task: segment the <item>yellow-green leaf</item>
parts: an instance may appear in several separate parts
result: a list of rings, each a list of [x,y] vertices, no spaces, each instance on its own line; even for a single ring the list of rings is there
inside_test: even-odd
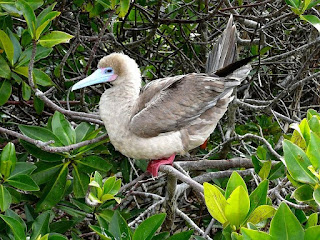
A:
[[[58,16],[60,15],[60,12],[55,11],[51,11],[53,12],[49,12],[44,18],[43,16],[42,22],[43,22],[36,30],[36,39],[37,41],[44,30],[49,24],[50,22]]]
[[[117,15],[121,18],[125,17],[125,16],[128,12],[130,5],[130,0],[120,0],[120,8],[119,15]]]
[[[234,171],[230,177],[228,181],[226,189],[225,194],[226,199],[230,196],[233,191],[239,186],[242,186],[247,193],[248,191],[246,185],[243,179],[239,174],[238,172]]]
[[[320,137],[316,134],[313,132],[311,132],[310,135],[310,140],[306,153],[313,167],[317,170],[320,168],[320,152],[319,148],[320,144]]]
[[[263,180],[267,179],[267,177],[268,177],[272,166],[271,161],[267,161],[265,162],[264,162],[262,167],[258,174],[261,178]]]
[[[284,159],[289,172],[293,179],[304,183],[316,184],[318,181],[316,177],[314,176],[308,168],[311,164],[311,163],[305,152],[300,148],[298,146],[287,140],[284,140],[283,143]]]
[[[301,19],[306,21],[313,25],[320,33],[320,20],[317,16],[313,15],[300,15],[300,17]]]
[[[29,32],[32,38],[33,40],[35,36],[35,31],[36,17],[33,10],[29,4],[22,0],[18,0],[16,3],[16,7],[21,10],[25,19],[26,20]]]
[[[262,205],[258,207],[250,214],[250,215],[247,221],[248,222],[250,222],[254,224],[257,224],[262,221],[268,218],[270,218],[275,214],[276,210],[272,206],[266,205]]]
[[[4,31],[0,30],[0,38],[1,44],[11,65],[13,65],[14,51],[13,43],[9,37]]]
[[[204,189],[204,193],[206,205],[210,214],[214,218],[222,224],[226,223],[227,219],[224,213],[227,202],[225,198],[219,190],[219,189],[212,185],[206,182],[203,185]]]
[[[5,59],[0,55],[0,76],[1,78],[10,79],[11,77],[11,71],[9,66]]]
[[[230,224],[239,227],[240,225],[245,219],[249,211],[250,207],[250,202],[248,194],[242,186],[240,186],[235,189],[227,200],[227,204],[225,207],[225,215]]]
[[[44,47],[52,47],[58,44],[63,43],[68,43],[73,36],[64,32],[58,31],[53,31],[40,38],[39,43]]]

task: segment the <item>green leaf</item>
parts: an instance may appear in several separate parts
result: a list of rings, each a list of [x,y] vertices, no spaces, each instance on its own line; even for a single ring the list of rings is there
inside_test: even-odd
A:
[[[308,109],[307,114],[307,119],[309,122],[314,115],[315,117],[318,116],[320,117],[319,113],[313,109]]]
[[[76,137],[75,132],[70,123],[65,119],[64,115],[57,111],[56,111],[53,116],[52,121],[52,130],[53,132],[65,146],[72,144],[76,143],[75,142]]]
[[[305,226],[306,229],[310,227],[316,226],[318,222],[318,213],[312,213],[308,218],[308,220],[306,224],[306,228]]]
[[[36,27],[38,28],[41,25],[46,21],[48,20],[48,14],[52,12],[57,2],[54,3],[43,10],[41,12],[37,17],[37,23]]]
[[[288,5],[294,8],[299,9],[300,5],[300,1],[302,0],[285,0]]]
[[[7,80],[3,80],[5,81],[0,82],[1,86],[0,84],[0,106],[4,105],[8,100],[11,95],[12,89],[11,83]]]
[[[41,197],[36,206],[36,210],[37,212],[50,209],[54,206],[61,200],[64,195],[65,188],[67,180],[68,168],[69,161],[63,165],[63,166],[58,175],[52,181],[47,184]]]
[[[310,139],[310,127],[309,127],[307,119],[306,118],[304,119],[300,122],[299,126],[301,133],[307,144],[308,146]]]
[[[48,239],[49,240],[68,240],[68,239],[67,237],[57,233],[50,233]]]
[[[227,204],[225,207],[225,215],[231,225],[240,226],[240,225],[245,219],[249,211],[250,207],[250,202],[248,194],[243,187],[244,186],[238,186],[232,193],[230,196],[227,200]]]
[[[241,176],[235,171],[234,171],[230,177],[228,181],[225,193],[225,197],[227,200],[231,194],[238,186],[242,186],[244,190],[248,193],[248,191],[245,183]]]
[[[11,173],[10,177],[11,177],[21,174],[26,174],[28,175],[32,173],[36,168],[36,167],[33,163],[27,162],[17,162],[15,167],[13,171]]]
[[[193,233],[193,230],[188,230],[190,231],[186,231],[175,234],[167,239],[168,240],[189,240],[191,237]]]
[[[101,174],[99,172],[95,171],[93,179],[93,181],[97,183],[98,185],[98,187],[102,187],[103,185],[102,179],[103,181]]]
[[[298,124],[294,123],[289,126],[295,129],[290,140],[290,141],[298,146],[303,149],[305,149],[307,145],[306,141],[305,141],[304,137],[303,137]]]
[[[27,151],[29,153],[35,157],[44,161],[49,162],[60,162],[63,158],[64,160],[64,156],[59,154],[47,152],[42,150],[34,145],[25,141],[21,140],[20,141],[20,142],[22,145]]]
[[[90,132],[94,131],[95,127],[92,125],[86,122],[82,122],[76,127],[75,131],[76,133],[76,141],[77,143],[83,141],[83,140]]]
[[[270,234],[273,238],[277,239],[286,240],[299,240],[304,239],[304,232],[302,227],[300,223],[296,217],[294,215],[286,204],[282,202],[280,206],[272,220],[270,226]]]
[[[54,232],[63,234],[67,232],[74,224],[75,226],[75,221],[66,220],[62,220],[60,221],[54,222],[50,224],[50,228],[51,232]]]
[[[11,194],[10,193],[7,189],[7,188],[2,185],[0,185],[0,208],[2,212],[6,211],[10,206],[12,202]]]
[[[311,132],[310,135],[310,141],[306,151],[306,154],[310,160],[311,163],[313,167],[317,170],[319,170],[320,166],[320,153],[319,149],[320,143],[320,137],[316,134],[313,132]]]
[[[39,140],[45,142],[52,141],[53,139],[54,143],[53,146],[62,146],[62,144],[58,138],[49,130],[48,129],[36,126],[20,125],[19,124],[19,128],[22,133],[27,136],[36,140]]]
[[[301,201],[308,201],[313,200],[313,193],[314,189],[309,185],[307,184],[305,184],[299,187],[294,191],[292,195],[296,200]]]
[[[36,84],[43,86],[54,86],[54,84],[51,79],[46,73],[41,70],[33,68],[33,73],[34,79]],[[26,66],[22,66],[14,69],[13,71],[19,74],[28,78],[28,67]]]
[[[39,189],[39,187],[33,180],[30,176],[23,174],[19,174],[21,175],[16,175],[12,177],[8,178],[6,182],[10,185],[16,188],[26,191],[38,191]]]
[[[81,198],[85,197],[86,193],[88,189],[89,180],[89,176],[86,173],[80,172],[76,165],[72,165],[74,166],[72,173],[73,177],[73,193],[74,191],[75,198]]]
[[[17,160],[16,155],[15,147],[13,143],[9,142],[3,149],[0,160],[0,170],[1,174],[5,177],[4,178],[10,177],[9,176],[15,167],[16,163]]]
[[[13,57],[14,59],[14,47],[12,42],[8,35],[2,30],[0,30],[0,40],[2,47],[3,47],[6,54],[7,58],[12,66],[14,62]]]
[[[271,161],[267,161],[265,162],[264,162],[262,167],[258,174],[262,180],[268,179],[267,178],[269,175],[272,165]]]
[[[61,210],[61,211],[65,212],[75,218],[82,219],[82,220],[86,217],[86,213],[80,210],[75,209],[73,205],[71,206],[73,207],[71,207],[64,205],[57,205],[57,209]],[[68,204],[69,206],[68,202],[63,202],[64,204]]]
[[[241,236],[240,234],[236,232],[232,232],[231,235],[231,239],[234,240],[243,240],[242,234]]]
[[[132,239],[131,238],[130,235],[130,231],[128,226],[126,222],[123,218],[118,211],[116,211],[113,216],[110,222],[109,227],[109,231],[113,236],[115,239],[128,240]]]
[[[111,9],[113,9],[114,10],[117,4],[118,0],[110,0],[111,4]]]
[[[95,171],[106,172],[107,172],[111,169],[112,165],[110,164],[104,159],[98,156],[89,156],[77,161],[76,160],[79,171],[81,171],[86,173],[90,173],[89,174]]]
[[[25,2],[26,1],[21,0],[17,0],[16,5],[17,8],[23,12],[23,15],[26,21],[28,26],[28,30],[33,40],[34,38],[35,40],[35,31],[36,17],[33,10],[30,6],[30,5]]]
[[[49,75],[44,72],[43,71],[38,69],[34,69],[33,72],[36,84],[46,87],[49,86],[53,86],[55,85],[49,76]]]
[[[261,50],[260,48],[260,56],[261,56],[265,54],[271,49],[272,49],[272,46],[265,46],[267,47],[263,47]]]
[[[152,239],[153,240],[162,240],[166,239],[167,240],[167,238],[171,235],[167,232],[162,232],[160,233],[155,235]]]
[[[317,226],[310,227],[305,231],[305,235],[304,240],[319,240],[320,238],[320,227],[319,225]]]
[[[318,31],[319,33],[320,31],[320,20],[317,16],[313,15],[300,15],[300,19],[304,20],[308,22],[315,27]]]
[[[225,208],[227,204],[227,201],[218,188],[206,182],[204,183],[203,184],[204,190],[205,202],[209,212],[213,218],[214,218],[222,224],[226,223],[227,219],[225,215]]]
[[[320,124],[319,120],[317,116],[314,116],[310,117],[310,119],[308,123],[311,130],[311,131],[315,133],[319,136],[320,134]]]
[[[16,67],[17,68],[28,65],[30,61],[32,53],[32,47],[29,47],[29,48],[22,52],[22,53],[18,61],[18,63]],[[48,56],[52,51],[54,49],[50,48],[46,48],[41,46],[37,46],[36,49],[35,62],[36,62],[44,58],[48,57]]]
[[[101,229],[100,227],[92,225],[89,225],[90,229],[91,229],[99,235],[100,239],[105,240],[112,240],[114,239],[111,233],[110,233],[104,229]]]
[[[53,11],[49,13],[40,21],[36,21],[39,22],[40,22],[41,25],[38,26],[36,30],[36,39],[37,41],[40,37],[42,33],[51,22],[54,19],[61,14],[59,13],[61,12]]]
[[[13,63],[14,64],[16,63],[20,56],[22,51],[21,46],[19,42],[13,33],[8,29],[10,39],[13,45],[14,50]]]
[[[116,195],[119,191],[121,187],[121,179],[118,179],[114,184],[112,188],[108,193],[114,195]]]
[[[10,79],[11,77],[11,71],[9,66],[5,59],[0,55],[0,76],[1,78]],[[0,95],[1,97],[2,95],[3,97],[1,90],[1,86],[0,89]],[[4,104],[1,104],[1,101],[2,97],[0,99],[0,106]],[[8,90],[6,93],[5,91],[6,95],[5,96],[9,95],[8,94]],[[10,90],[11,88],[11,85],[8,81],[8,84],[10,84]],[[11,94],[11,90],[10,91],[9,97]]]
[[[257,224],[264,220],[265,220],[269,218],[273,217],[276,211],[276,209],[274,209],[274,207],[267,205],[262,205],[260,206],[259,206],[255,209],[254,210],[250,215],[247,221],[247,222],[251,222],[253,224]]]
[[[22,84],[22,96],[25,101],[28,101],[30,99],[31,95],[31,87],[23,81]]]
[[[310,3],[308,4],[310,5],[308,5],[306,10],[310,9],[320,3],[320,0],[314,0]]]
[[[40,115],[41,115],[42,111],[43,113],[44,108],[44,104],[43,100],[42,100],[36,96],[34,94],[34,100],[33,104],[34,108],[35,109],[37,114]]]
[[[59,163],[53,162],[52,163],[48,162],[40,162],[36,163],[37,168],[31,176],[34,181],[39,185],[49,182],[52,180],[53,176],[55,176],[59,170],[60,170],[63,165],[63,163]]]
[[[273,238],[269,235],[267,233],[255,230],[249,229],[242,227],[241,230],[242,235],[244,240],[274,240],[276,239],[271,239]]]
[[[49,48],[61,43],[68,43],[73,36],[64,32],[58,31],[53,31],[40,38],[39,43],[44,47],[49,47]]]
[[[116,181],[116,179],[114,175],[113,177],[109,177],[104,183],[103,188],[103,194],[106,194],[110,192],[113,188]]]
[[[313,193],[313,198],[320,207],[320,188],[316,188]]]
[[[28,77],[28,67],[15,67],[17,68],[13,69],[13,71],[21,75],[26,77],[27,79]]]
[[[0,215],[0,216],[4,221],[10,228],[13,233],[14,237],[15,240],[25,240],[26,238],[26,237],[25,233],[24,228],[20,223],[20,222],[12,217],[7,216],[3,215]]]
[[[162,224],[166,216],[165,212],[160,214],[154,215],[145,220],[138,226],[133,235],[132,240],[148,240],[152,239],[153,236],[157,230]]]
[[[130,5],[130,0],[120,0],[120,7],[118,16],[121,18],[124,18],[125,16],[128,12]]]
[[[283,163],[282,162],[278,162],[277,164],[273,166],[270,172],[268,179],[270,180],[274,180],[285,175],[286,169]]]
[[[283,143],[284,159],[286,163],[287,168],[290,173],[291,176],[297,181],[299,181],[305,183],[316,184],[317,182],[317,178],[312,174],[308,168],[311,164],[311,163],[304,151],[296,145],[287,140],[284,140]]]
[[[33,223],[32,225],[32,229],[31,240],[36,240],[39,235],[43,236],[44,235],[50,232],[49,225],[50,217],[52,212],[50,211],[46,211],[39,215]]]
[[[27,2],[34,11],[36,9],[43,5],[44,1],[43,3],[43,0],[26,0],[26,4]]]
[[[261,182],[257,187],[250,195],[249,200],[250,198],[250,208],[249,213],[251,212],[259,206],[261,205],[265,205],[267,202],[267,197],[269,182],[268,180],[265,180]]]

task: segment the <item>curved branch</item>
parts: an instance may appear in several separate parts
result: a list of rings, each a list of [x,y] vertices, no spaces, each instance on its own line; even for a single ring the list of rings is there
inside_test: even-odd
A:
[[[3,133],[13,136],[19,139],[21,139],[25,141],[35,145],[39,148],[45,151],[53,153],[64,152],[68,152],[90,144],[96,143],[103,140],[107,138],[109,136],[106,134],[104,134],[96,138],[77,143],[62,147],[57,147],[47,146],[50,144],[54,143],[54,141],[45,142],[38,140],[33,139],[29,137],[13,131],[0,127],[0,132]]]

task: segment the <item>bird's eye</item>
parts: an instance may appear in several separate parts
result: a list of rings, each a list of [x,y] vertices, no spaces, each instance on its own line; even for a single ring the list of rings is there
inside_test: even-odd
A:
[[[110,68],[107,68],[105,71],[105,73],[112,73],[114,71]]]

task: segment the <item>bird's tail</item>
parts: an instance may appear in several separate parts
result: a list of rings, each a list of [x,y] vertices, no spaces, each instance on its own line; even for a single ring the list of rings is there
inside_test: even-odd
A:
[[[206,73],[210,74],[214,74],[217,70],[221,69],[229,65],[237,60],[237,45],[236,28],[234,24],[233,23],[233,16],[231,15],[227,24],[226,28],[218,40],[213,46],[213,49],[209,54],[206,65]]]
[[[227,84],[229,87],[233,87],[239,85],[242,80],[246,78],[250,71],[252,67],[248,63],[257,56],[251,56],[237,61],[237,43],[236,28],[233,22],[233,16],[231,15],[226,27],[216,44],[214,44],[213,49],[209,54],[207,61],[206,68],[206,73],[216,75],[220,77],[227,77],[229,85]]]

